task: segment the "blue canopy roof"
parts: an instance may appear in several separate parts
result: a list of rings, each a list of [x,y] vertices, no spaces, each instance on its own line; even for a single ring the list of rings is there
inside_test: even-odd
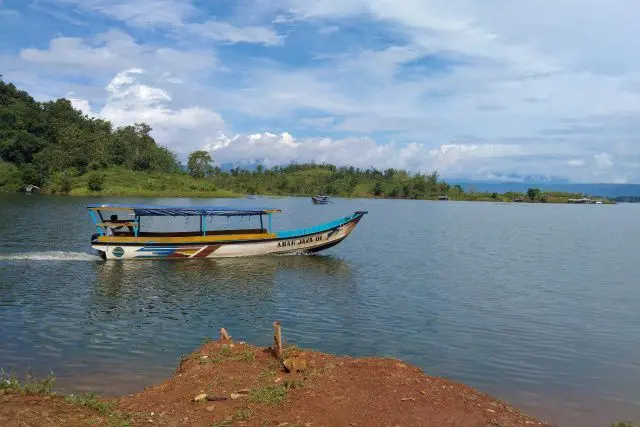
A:
[[[211,206],[170,206],[126,204],[92,204],[87,206],[88,209],[109,211],[110,210],[129,210],[134,212],[138,216],[224,216],[228,217],[233,216],[262,215],[280,212],[278,209],[260,208],[250,208]]]

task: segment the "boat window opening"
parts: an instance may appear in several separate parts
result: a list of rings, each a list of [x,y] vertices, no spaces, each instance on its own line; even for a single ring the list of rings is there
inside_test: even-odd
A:
[[[89,205],[89,213],[96,227],[98,235],[103,235],[127,237],[178,237],[247,234],[264,234],[271,233],[271,214],[280,210],[266,209],[253,209],[202,207],[190,207],[123,205]],[[264,214],[269,216],[268,228],[265,229]],[[226,221],[215,220],[216,216],[225,217]],[[184,217],[184,225],[180,222],[178,217]]]

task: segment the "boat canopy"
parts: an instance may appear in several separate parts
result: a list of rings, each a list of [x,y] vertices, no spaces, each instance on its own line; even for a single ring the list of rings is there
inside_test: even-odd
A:
[[[269,215],[273,213],[281,212],[282,210],[266,208],[245,208],[212,206],[170,206],[126,204],[93,204],[88,206],[88,210],[101,211],[112,211],[121,210],[133,212],[137,217],[146,216],[220,216],[224,217]]]

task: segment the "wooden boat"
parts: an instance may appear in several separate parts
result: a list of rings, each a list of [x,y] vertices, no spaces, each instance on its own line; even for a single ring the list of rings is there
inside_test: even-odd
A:
[[[89,212],[98,232],[92,236],[91,245],[103,259],[142,259],[235,257],[293,253],[315,253],[337,245],[351,233],[357,224],[367,212],[359,210],[351,215],[317,226],[295,230],[272,232],[272,214],[281,211],[274,209],[211,207],[189,207],[141,205],[97,204],[88,206]],[[148,217],[200,217],[200,229],[196,231],[145,231],[141,219]],[[207,230],[207,218],[211,221],[215,217],[260,217],[260,229]],[[127,215],[128,219],[118,219],[119,214]],[[264,222],[265,215],[268,221],[266,229]]]
[[[315,204],[328,204],[333,203],[328,196],[322,195],[317,195],[312,197],[312,202]]]

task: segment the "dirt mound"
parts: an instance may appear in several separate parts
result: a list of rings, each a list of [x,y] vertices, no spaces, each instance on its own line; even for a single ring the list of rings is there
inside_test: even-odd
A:
[[[302,351],[294,347],[285,348],[280,358],[275,358],[270,350],[224,340],[206,344],[182,360],[173,377],[163,383],[149,387],[140,393],[114,400],[105,400],[15,395],[0,396],[0,425],[62,425],[69,426],[100,425],[237,426],[483,426],[531,426],[544,424],[493,398],[464,385],[440,378],[429,377],[417,368],[392,359],[339,357],[310,351]]]

